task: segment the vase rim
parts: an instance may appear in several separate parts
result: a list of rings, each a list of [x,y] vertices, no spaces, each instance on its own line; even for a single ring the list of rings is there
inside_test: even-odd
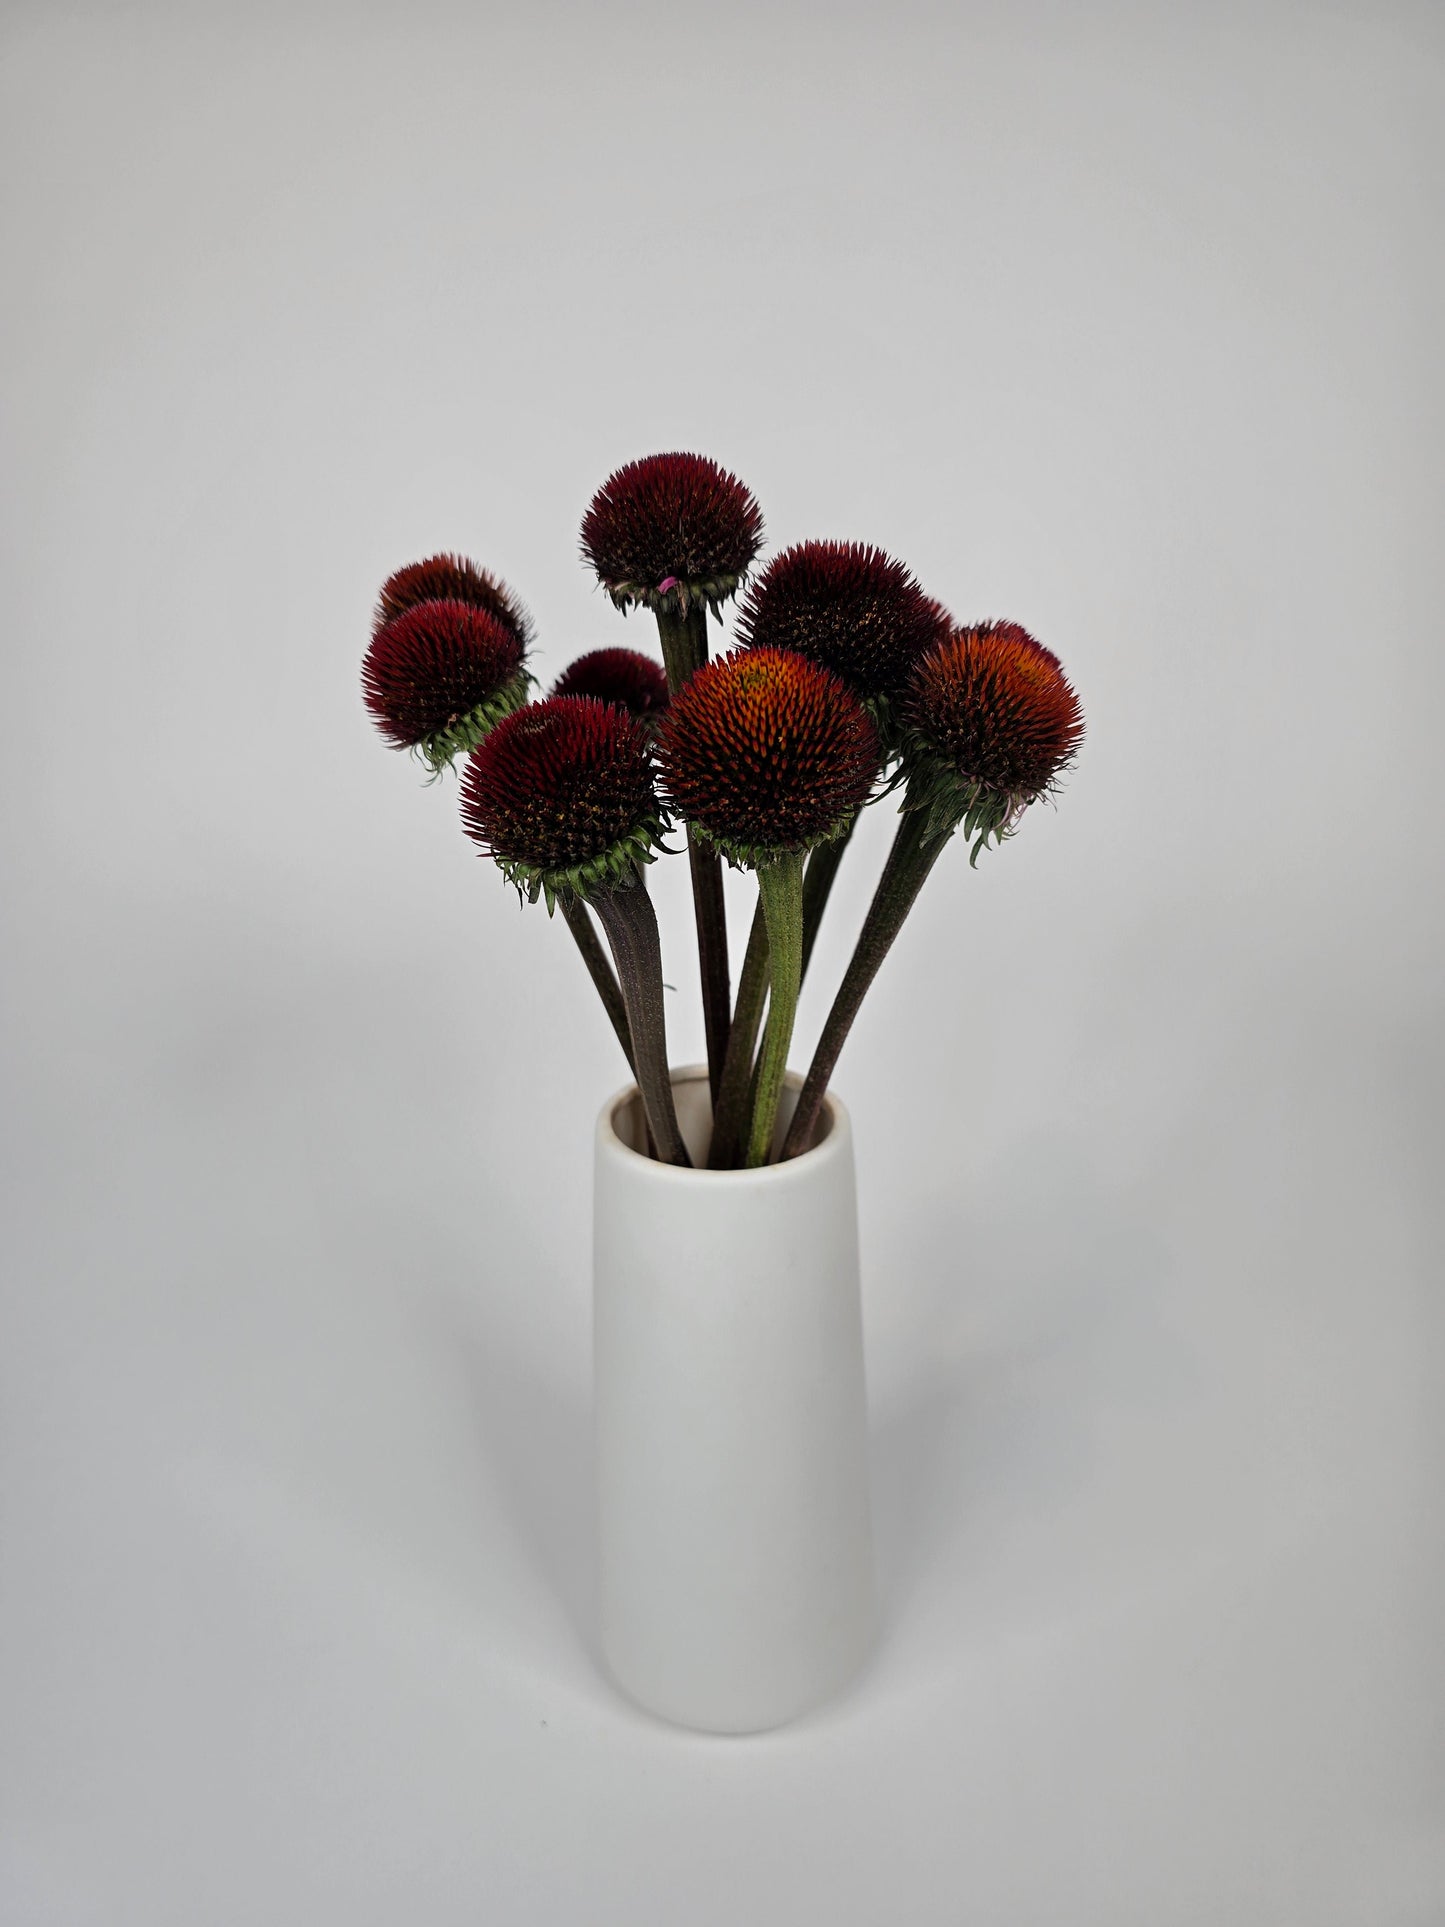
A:
[[[616,1127],[623,1108],[641,1098],[635,1080],[615,1092],[602,1107],[597,1124],[598,1146],[609,1155],[646,1168],[660,1182],[674,1184],[773,1184],[799,1182],[847,1153],[851,1137],[851,1123],[846,1108],[830,1088],[820,1110],[817,1138],[808,1150],[784,1162],[731,1170],[711,1170],[704,1167],[670,1165],[645,1155],[627,1142]],[[709,1072],[706,1064],[670,1066],[669,1076],[673,1087],[707,1081]],[[785,1073],[784,1089],[792,1093],[802,1089],[803,1078],[794,1070]]]

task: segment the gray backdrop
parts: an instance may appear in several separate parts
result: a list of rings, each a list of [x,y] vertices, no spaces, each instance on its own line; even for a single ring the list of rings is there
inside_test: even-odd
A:
[[[1440,295],[1445,18],[1433,5],[619,9],[9,7],[3,22],[4,791],[7,1204],[1,1918],[12,1927],[560,1927],[904,1922],[922,1927],[1437,1927],[1443,1919],[1439,1355],[1428,1184],[1439,1162]],[[588,1530],[589,1132],[623,1068],[563,930],[517,904],[459,834],[452,783],[430,789],[368,729],[356,682],[376,586],[397,563],[452,545],[503,571],[536,612],[546,675],[584,647],[651,639],[613,614],[576,559],[588,495],[619,462],[669,446],[714,453],[758,492],[774,547],[812,534],[879,541],[961,616],[1022,619],[1062,655],[1086,702],[1090,737],[1065,796],[971,874],[960,851],[940,866],[839,1067],[857,1133],[886,1639],[847,1700],[779,1737],[728,1743],[676,1734],[623,1706],[595,1671]],[[800,1018],[806,1054],[889,833],[880,811],[849,860]],[[658,878],[679,1061],[701,1054],[683,865]]]

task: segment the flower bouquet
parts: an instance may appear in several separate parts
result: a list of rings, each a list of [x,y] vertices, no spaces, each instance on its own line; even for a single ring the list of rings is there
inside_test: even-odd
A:
[[[1055,655],[1015,622],[958,623],[903,564],[871,545],[807,540],[755,569],[763,545],[763,515],[741,480],[697,454],[661,454],[619,468],[596,493],[581,524],[582,556],[617,610],[652,612],[661,658],[614,646],[580,655],[542,698],[534,694],[532,621],[510,587],[474,562],[444,554],[399,570],[383,586],[362,674],[365,703],[385,738],[438,773],[459,763],[462,828],[526,904],[544,903],[569,929],[636,1081],[604,1110],[597,1141],[594,1297],[603,1645],[614,1674],[635,1699],[676,1721],[713,1730],[756,1730],[814,1704],[857,1666],[873,1623],[851,1137],[830,1080],[863,999],[927,878],[956,836],[978,857],[1008,839],[1074,760],[1083,733],[1080,704]],[[889,800],[898,808],[893,842],[804,1076],[787,1070],[800,988],[861,811]],[[646,876],[653,862],[685,850],[690,867],[707,1057],[705,1074],[669,1064],[661,943]],[[734,986],[725,918],[724,866],[756,879],[755,913]],[[711,634],[741,591],[732,646],[717,653]]]

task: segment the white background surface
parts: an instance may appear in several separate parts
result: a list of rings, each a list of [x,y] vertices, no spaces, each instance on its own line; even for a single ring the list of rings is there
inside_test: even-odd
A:
[[[1004,1927],[1435,1927],[1444,1920],[1438,1279],[1427,1187],[1440,1157],[1439,856],[1442,14],[1433,7],[645,11],[477,6],[449,11],[9,8],[2,28],[6,1125],[2,1918],[7,1927],[551,1927],[893,1922]],[[461,838],[451,788],[429,789],[367,729],[356,680],[375,588],[391,566],[446,545],[500,568],[533,606],[550,674],[579,649],[647,634],[612,615],[575,560],[581,510],[618,462],[672,445],[715,453],[759,493],[774,547],[811,534],[882,542],[961,616],[1014,615],[1061,652],[1085,699],[1091,735],[1065,797],[974,873],[947,858],[874,991],[838,1076],[857,1124],[885,1641],[849,1698],[783,1735],[725,1743],[669,1732],[616,1700],[590,1650],[588,1224],[590,1126],[621,1067],[563,931],[517,906]],[[846,869],[801,1019],[809,1045],[888,834],[880,819]],[[682,865],[662,880],[679,1061],[701,1054]]]

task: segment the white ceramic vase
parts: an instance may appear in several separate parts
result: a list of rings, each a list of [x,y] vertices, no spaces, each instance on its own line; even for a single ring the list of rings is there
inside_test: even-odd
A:
[[[677,1169],[640,1155],[642,1107],[631,1085],[604,1107],[595,1137],[594,1338],[601,1645],[615,1681],[633,1701],[675,1724],[723,1734],[774,1728],[828,1698],[857,1670],[874,1639],[875,1611],[853,1155],[849,1116],[830,1096],[812,1150],[784,1164],[735,1172]],[[705,1067],[672,1072],[680,1125],[696,1166],[704,1161],[711,1116]],[[779,1142],[794,1105],[799,1081],[790,1074],[779,1115]]]

